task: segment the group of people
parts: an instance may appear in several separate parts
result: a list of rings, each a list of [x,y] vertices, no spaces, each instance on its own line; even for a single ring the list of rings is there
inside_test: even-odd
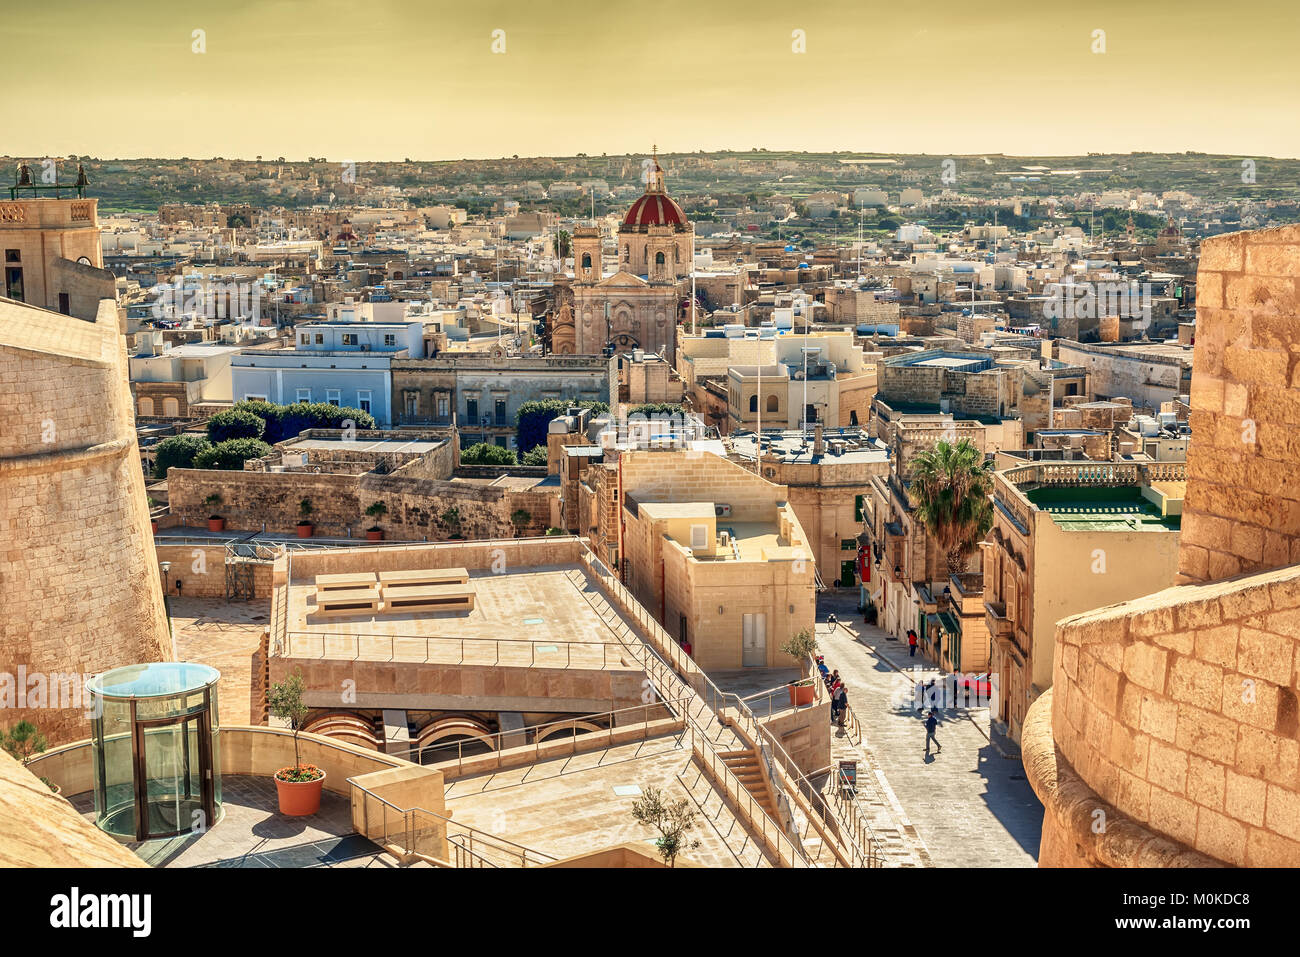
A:
[[[847,715],[848,704],[847,691],[837,669],[832,672],[825,664],[824,657],[819,655],[816,659],[817,668],[831,696],[831,720],[842,727]]]

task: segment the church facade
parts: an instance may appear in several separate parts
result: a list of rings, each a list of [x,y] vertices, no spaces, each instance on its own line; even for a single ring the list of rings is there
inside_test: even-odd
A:
[[[578,354],[598,354],[608,350],[625,353],[636,349],[662,353],[670,363],[674,361],[677,321],[683,296],[689,296],[688,282],[694,256],[694,230],[679,205],[664,191],[663,171],[655,157],[647,166],[646,192],[631,206],[617,232],[617,268],[611,276],[604,275],[601,233],[597,226],[575,228],[572,243],[574,270],[572,311],[557,323],[553,351],[563,351],[572,337],[572,350]]]

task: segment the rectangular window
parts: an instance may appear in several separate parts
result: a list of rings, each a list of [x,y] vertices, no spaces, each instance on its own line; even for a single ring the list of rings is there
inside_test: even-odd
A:
[[[311,390],[308,388],[300,388],[296,390],[296,401],[302,403],[311,403]]]
[[[266,395],[246,393],[243,398],[247,401],[257,401],[264,402],[268,399]]]
[[[363,411],[369,413],[371,410],[372,390],[357,390],[358,407]]]
[[[855,521],[859,522],[859,523],[863,521],[863,502],[864,496],[858,494],[855,498]]]
[[[310,343],[309,334],[303,333],[300,337],[300,344],[304,345],[308,345]]]
[[[494,411],[495,415],[495,424],[499,426],[506,426],[506,399],[495,399]]]
[[[355,345],[357,344],[357,335],[345,333],[342,336],[342,344],[346,346]]]
[[[419,393],[416,391],[407,391],[403,393],[404,405],[404,413],[407,418],[413,418],[418,415],[419,399]]]
[[[702,550],[707,548],[708,542],[708,534],[709,530],[707,525],[693,524],[691,527],[690,540],[692,548]]]
[[[384,334],[384,346],[396,346],[396,338],[394,334]]]
[[[467,422],[477,424],[478,418],[478,399],[468,398],[466,401],[466,416]]]
[[[327,389],[327,394],[326,398],[328,403],[335,406],[341,406],[341,394],[340,390],[334,389]]]
[[[17,263],[21,262],[20,251],[16,249],[5,249],[5,263]]]
[[[324,338],[323,333],[315,333],[315,345],[324,345]]]
[[[59,312],[65,315],[70,315],[70,301],[69,294],[62,292],[58,294]]]
[[[449,415],[449,403],[447,395],[439,395],[437,398],[437,415],[439,419],[446,419]]]
[[[842,551],[856,551],[857,545],[856,540],[849,539],[847,540],[841,540],[840,547]]]

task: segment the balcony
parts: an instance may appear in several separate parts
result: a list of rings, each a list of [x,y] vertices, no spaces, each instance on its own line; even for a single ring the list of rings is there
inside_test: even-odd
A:
[[[1012,620],[1007,617],[1005,603],[999,602],[985,601],[984,606],[987,626],[990,634],[998,643],[1014,642],[1013,634],[1014,624]]]

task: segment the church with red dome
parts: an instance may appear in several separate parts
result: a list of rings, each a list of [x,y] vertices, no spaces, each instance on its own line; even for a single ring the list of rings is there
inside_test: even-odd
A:
[[[575,228],[572,244],[574,258],[572,351],[581,355],[640,350],[662,353],[671,363],[674,359],[678,305],[689,292],[682,283],[688,283],[694,252],[694,229],[679,204],[667,194],[657,152],[644,163],[645,193],[631,205],[615,235],[617,260],[607,276],[602,231],[596,226]],[[569,349],[568,341],[554,341],[553,346],[558,353]]]

